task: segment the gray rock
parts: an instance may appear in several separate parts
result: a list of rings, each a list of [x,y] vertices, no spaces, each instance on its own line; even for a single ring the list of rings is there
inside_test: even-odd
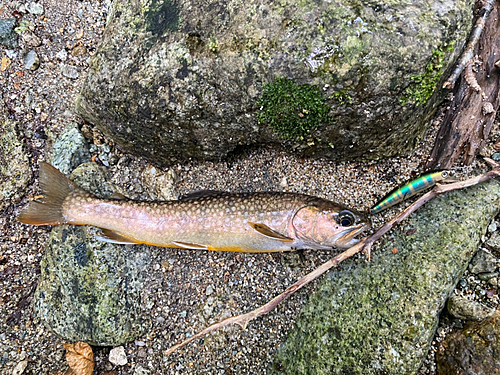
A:
[[[438,316],[448,297],[463,274],[489,223],[499,210],[500,202],[500,182],[490,181],[479,186],[449,193],[430,202],[409,218],[406,225],[413,229],[410,233],[397,229],[391,232],[394,242],[387,240],[374,253],[370,263],[351,260],[344,262],[339,269],[329,272],[321,281],[315,292],[302,309],[287,339],[278,352],[270,372],[274,374],[388,374],[415,374],[428,352],[438,323]],[[398,252],[393,255],[392,248],[397,248]]]
[[[30,31],[25,31],[27,32],[22,33],[21,36],[24,42],[28,45],[32,47],[37,47],[41,45],[41,39],[34,33]]]
[[[37,69],[40,65],[40,61],[38,56],[35,50],[31,50],[29,51],[23,55],[23,59],[25,68],[32,71]]]
[[[27,6],[26,8],[29,13],[36,15],[42,15],[44,12],[44,8],[42,4],[35,2],[30,2]]]
[[[0,211],[11,204],[18,202],[23,195],[31,179],[32,173],[27,155],[25,151],[24,145],[17,133],[17,122],[9,119],[7,109],[2,101],[0,104]]]
[[[77,112],[129,151],[165,165],[174,160],[217,159],[244,145],[273,144],[296,153],[346,159],[357,157],[375,158],[403,153],[410,150],[423,133],[430,117],[443,96],[438,88],[446,78],[443,73],[452,65],[469,33],[472,16],[472,1],[419,1],[356,2],[336,0],[326,2],[308,1],[248,1],[243,7],[239,1],[226,0],[209,7],[202,1],[141,0],[136,7],[124,0],[113,2],[105,32],[76,105]]]
[[[495,309],[487,307],[476,301],[470,300],[460,296],[454,296],[449,298],[447,302],[447,309],[450,314],[451,315],[456,318],[465,320],[480,321],[492,316],[495,310]]]
[[[492,254],[485,250],[479,249],[474,256],[471,261],[469,265],[469,270],[472,274],[491,273],[495,271],[497,266],[497,262],[496,258]]]
[[[492,248],[497,251],[500,251],[500,232],[496,231],[498,232],[495,232],[487,239],[486,244]]]
[[[51,164],[62,172],[64,175],[69,176],[72,171],[79,165],[90,160],[90,155],[86,140],[75,125],[71,125],[66,128],[59,136],[54,143],[52,153],[52,159]]]
[[[16,48],[18,45],[18,34],[13,31],[16,25],[17,21],[15,18],[9,18],[7,19],[0,19],[0,44],[7,48]]]
[[[63,64],[62,63],[61,68],[62,75],[68,78],[73,79],[78,79],[79,77],[79,72],[77,67],[71,65]]]
[[[144,306],[141,294],[145,284],[145,274],[151,261],[148,247],[133,247],[116,245],[98,241],[94,236],[96,229],[89,227],[63,225],[54,227],[50,235],[44,256],[41,262],[41,276],[33,301],[35,311],[45,326],[66,341],[83,341],[92,345],[105,346],[115,346],[133,340],[141,335],[149,329],[150,323],[143,310]],[[72,177],[79,185],[97,195],[104,197],[109,196],[111,190],[101,169],[94,163],[85,163],[75,170]]]

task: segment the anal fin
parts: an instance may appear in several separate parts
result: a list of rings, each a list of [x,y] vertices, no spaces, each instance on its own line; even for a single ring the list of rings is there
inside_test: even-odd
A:
[[[286,242],[293,242],[294,240],[277,232],[266,225],[261,223],[257,223],[249,222],[247,223],[255,230],[261,234],[267,237],[278,240]]]
[[[130,237],[128,237],[108,229],[101,229],[101,232],[95,235],[96,238],[104,242],[106,242],[116,244],[141,244],[138,241]]]
[[[206,245],[193,243],[180,241],[173,241],[172,244],[173,245],[179,248],[187,249],[204,250],[209,250],[209,247]]]

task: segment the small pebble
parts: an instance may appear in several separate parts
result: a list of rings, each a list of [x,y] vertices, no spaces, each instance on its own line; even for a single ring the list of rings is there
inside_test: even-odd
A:
[[[496,221],[493,220],[489,226],[488,227],[488,232],[490,232],[491,233],[496,231],[497,229],[497,225]]]
[[[127,359],[124,347],[123,346],[119,346],[112,349],[109,354],[109,361],[113,364],[119,366],[123,366],[127,364]]]
[[[21,37],[26,44],[32,47],[37,47],[41,45],[42,43],[39,37],[32,32],[30,31],[25,31],[21,36]]]
[[[71,55],[75,57],[79,56],[83,56],[87,54],[87,50],[85,47],[81,46],[77,46],[71,51]]]
[[[60,50],[55,56],[57,58],[62,61],[66,61],[67,59],[67,51],[64,49]]]
[[[72,79],[78,79],[79,77],[78,69],[74,66],[70,65],[65,65],[65,64],[61,66],[61,71],[63,76]]]
[[[479,249],[474,256],[469,265],[469,271],[473,274],[490,273],[496,271],[496,258],[492,254],[485,250]]]
[[[28,362],[28,360],[26,359],[24,359],[17,363],[12,372],[12,375],[18,375],[23,374],[27,366]]]
[[[44,12],[44,8],[42,4],[34,2],[32,2],[28,4],[26,9],[27,9],[28,12],[35,15],[42,15]]]
[[[40,62],[39,58],[37,54],[34,50],[31,50],[23,56],[24,65],[26,69],[34,71],[35,70],[40,66]]]
[[[485,319],[493,315],[495,309],[489,308],[485,306],[478,302],[464,298],[460,296],[454,296],[449,298],[447,302],[447,309],[450,314],[456,318],[465,320],[480,321]]]

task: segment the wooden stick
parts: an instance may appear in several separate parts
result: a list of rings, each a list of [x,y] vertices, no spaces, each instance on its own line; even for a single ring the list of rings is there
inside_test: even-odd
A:
[[[305,276],[289,287],[281,294],[277,296],[267,303],[248,313],[231,317],[208,327],[178,344],[173,346],[164,352],[165,355],[170,355],[178,349],[207,334],[220,328],[235,324],[245,329],[250,321],[271,311],[279,304],[295,292],[320,276],[333,267],[345,260],[362,251],[366,252],[369,259],[372,245],[381,237],[396,225],[402,221],[419,208],[433,198],[446,192],[472,186],[488,180],[492,178],[500,176],[500,165],[492,160],[485,158],[488,163],[494,167],[491,171],[470,179],[445,185],[438,185],[432,190],[424,195],[394,218],[385,224],[372,235],[362,240],[357,244],[326,262]]]
[[[449,89],[451,90],[454,86],[456,81],[473,56],[475,48],[478,42],[485,25],[486,19],[491,11],[493,7],[495,0],[487,0],[487,1],[483,8],[480,9],[485,11],[482,16],[477,19],[474,27],[469,38],[469,41],[460,58],[454,70],[448,79],[443,85],[443,89]]]

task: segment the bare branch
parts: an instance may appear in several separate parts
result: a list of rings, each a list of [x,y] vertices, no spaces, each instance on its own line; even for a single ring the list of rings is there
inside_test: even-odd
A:
[[[473,56],[475,48],[478,42],[484,27],[487,18],[493,7],[495,0],[487,0],[487,1],[483,8],[481,9],[483,12],[482,16],[478,18],[469,38],[469,41],[460,58],[454,70],[448,79],[443,85],[443,89],[452,89],[454,86],[456,81]]]
[[[494,167],[491,171],[470,179],[445,185],[438,185],[432,190],[421,197],[415,202],[377,230],[374,234],[369,237],[364,239],[354,246],[342,253],[334,257],[317,268],[286,289],[283,293],[277,296],[267,303],[256,309],[248,313],[228,318],[220,322],[214,324],[165,351],[165,355],[170,355],[178,349],[207,334],[220,328],[235,324],[245,329],[247,325],[250,321],[271,311],[279,304],[286,299],[296,291],[303,287],[343,261],[362,251],[366,252],[368,259],[370,256],[370,251],[373,244],[381,237],[396,225],[405,219],[423,205],[435,197],[449,191],[465,188],[484,182],[492,178],[500,176],[500,165],[493,160],[485,158],[488,163]]]

